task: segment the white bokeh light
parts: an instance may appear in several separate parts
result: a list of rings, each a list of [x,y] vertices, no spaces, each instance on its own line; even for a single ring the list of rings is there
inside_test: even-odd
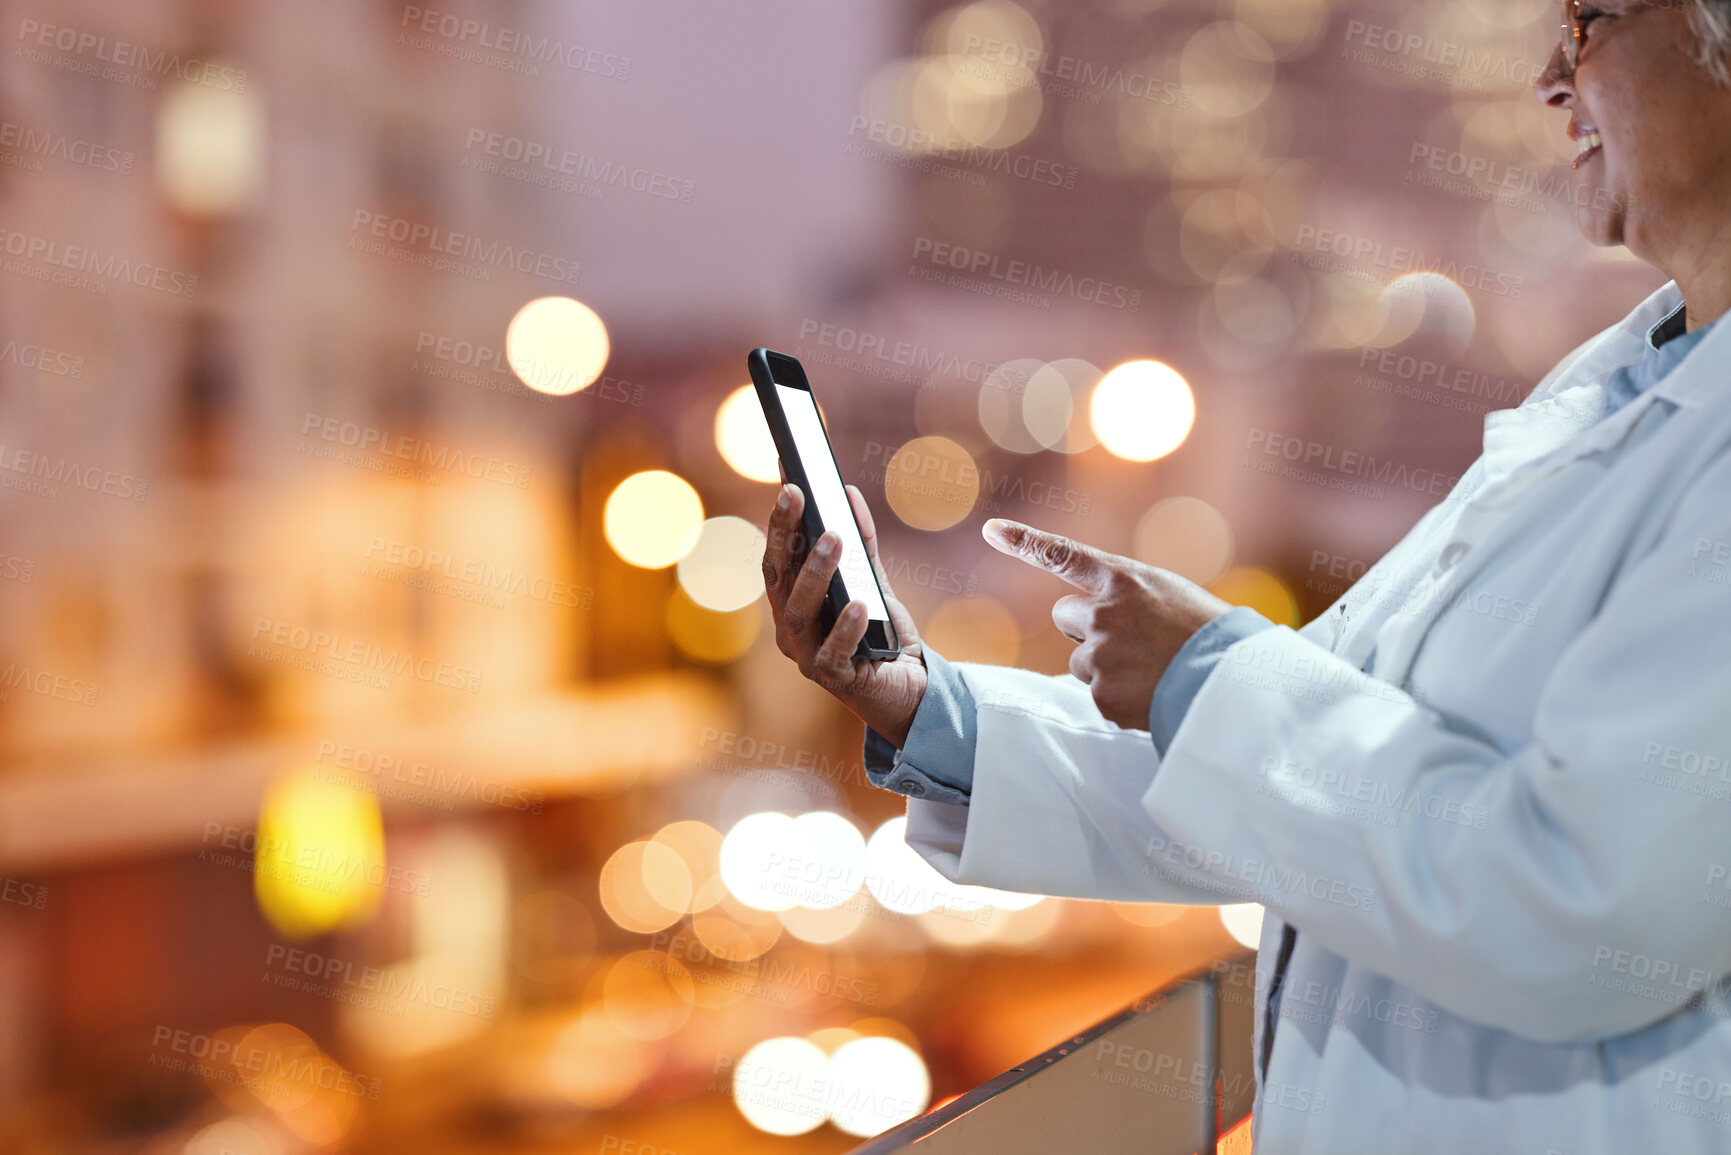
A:
[[[1219,908],[1219,916],[1223,925],[1235,940],[1248,948],[1256,949],[1259,943],[1264,916],[1264,907],[1258,903],[1227,904]]]
[[[812,847],[814,857],[807,863],[793,864],[798,880],[798,905],[820,910],[839,907],[857,894],[864,882],[866,867],[866,842],[857,827],[844,816],[830,811],[817,811],[798,816],[793,822],[806,834]]]
[[[726,888],[738,901],[757,910],[784,911],[798,904],[800,896],[799,870],[802,864],[814,861],[818,855],[808,830],[786,814],[775,812],[752,813],[735,824],[723,839],[719,859],[719,871]]]
[[[962,893],[964,889],[946,879],[905,842],[906,816],[887,820],[869,839],[866,849],[866,885],[880,905],[895,913],[917,915],[944,906],[967,910],[975,909],[984,904]]]
[[[708,519],[701,524],[695,544],[676,564],[679,583],[689,597],[700,606],[718,613],[734,612],[751,605],[765,594],[761,563],[766,547],[766,535],[753,524],[739,517],[723,516]]]
[[[715,423],[715,439],[718,450],[728,465],[741,476],[756,482],[778,483],[780,479],[779,456],[753,385],[745,385],[734,390],[718,408]]]
[[[748,1050],[735,1067],[733,1081],[733,1099],[738,1110],[751,1125],[771,1135],[789,1136],[805,1134],[824,1124],[827,1113],[823,1103],[830,1059],[821,1048],[809,1040],[789,1035],[764,1040]]]
[[[922,1113],[930,1101],[931,1084],[927,1068],[919,1054],[897,1039],[873,1035],[843,1044],[830,1060],[826,1079],[831,1121],[843,1132],[860,1137],[872,1137]]]
[[[1096,386],[1090,402],[1090,425],[1101,443],[1112,455],[1134,462],[1147,462],[1165,457],[1181,446],[1190,434],[1196,415],[1195,399],[1185,378],[1171,367],[1158,361],[1140,360],[1122,364],[1105,375]]]

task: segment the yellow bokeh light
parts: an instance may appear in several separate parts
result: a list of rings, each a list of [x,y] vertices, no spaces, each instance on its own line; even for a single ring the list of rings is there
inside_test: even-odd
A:
[[[1177,371],[1160,361],[1140,360],[1122,364],[1106,374],[1095,388],[1090,405],[1090,425],[1103,446],[1117,457],[1137,463],[1161,459],[1178,449],[1189,436],[1197,413],[1190,385]]]
[[[691,905],[693,889],[689,870],[676,852],[664,844],[648,841],[636,841],[621,847],[604,864],[599,877],[599,899],[604,910],[613,921],[625,930],[637,933],[651,933],[665,929],[680,918]]]
[[[1188,41],[1180,57],[1179,74],[1182,83],[1192,92],[1195,106],[1201,112],[1220,117],[1241,117],[1257,108],[1268,96],[1274,84],[1274,52],[1264,38],[1250,26],[1236,21],[1220,21],[1198,30]]]
[[[784,929],[778,915],[749,907],[728,893],[721,879],[717,877],[704,886],[695,902],[700,912],[692,918],[692,931],[706,949],[718,958],[732,962],[743,962],[760,956],[774,945]]]
[[[914,438],[902,446],[891,458],[884,472],[885,497],[892,511],[906,524],[913,528],[934,532],[956,525],[971,512],[980,490],[980,475],[972,455],[957,442],[940,435]]]
[[[661,951],[643,950],[624,955],[607,971],[601,985],[604,1010],[610,1022],[629,1038],[649,1041],[664,1038],[676,1031],[689,1019],[695,1001],[694,982],[685,965]]]
[[[696,604],[720,614],[744,609],[765,595],[762,565],[766,544],[765,533],[743,518],[727,516],[708,519],[700,527],[697,541],[677,562],[678,583]]]
[[[978,55],[995,63],[1008,62],[1025,67],[1028,61],[1038,61],[1045,51],[1044,37],[1035,19],[1023,8],[1006,0],[978,0],[940,16],[944,50],[951,55]]]
[[[572,1103],[593,1111],[613,1107],[632,1093],[649,1073],[649,1061],[642,1043],[621,1031],[600,1005],[590,1008],[557,1036],[546,1058],[547,1080]]]
[[[841,906],[822,908],[799,906],[780,913],[781,923],[792,936],[804,942],[816,945],[829,945],[843,940],[859,928],[865,918],[861,904],[849,903]]]
[[[1083,359],[1065,358],[1041,366],[1029,379],[1022,395],[1022,421],[1029,434],[1043,447],[1069,454],[1083,452],[1097,443],[1086,419],[1088,397],[1103,375],[1101,370]]]
[[[1300,625],[1297,601],[1290,589],[1280,578],[1266,570],[1255,567],[1238,567],[1229,570],[1208,587],[1215,595],[1235,605],[1250,607],[1276,624],[1296,627]]]
[[[686,910],[695,911],[706,909],[721,899],[719,890],[706,890],[706,885],[718,876],[722,833],[703,821],[687,820],[668,824],[655,834],[652,840],[673,850],[685,864],[692,883],[692,899]]]
[[[1195,497],[1175,497],[1159,501],[1140,518],[1134,532],[1132,556],[1144,563],[1168,570],[1199,584],[1206,585],[1221,576],[1231,564],[1235,546],[1232,530],[1225,517],[1209,503]]]
[[[780,483],[779,457],[754,386],[746,385],[733,391],[718,408],[714,428],[715,443],[722,457],[733,470],[749,480],[768,483]]]
[[[506,336],[506,357],[513,372],[527,387],[550,395],[568,395],[584,388],[600,377],[610,354],[610,341],[603,321],[591,308],[569,297],[552,296],[533,299],[521,307],[508,325]]]
[[[921,635],[942,655],[955,655],[955,660],[1006,666],[1014,665],[1020,653],[1020,628],[1014,616],[1002,603],[985,596],[962,596],[949,599],[936,608],[921,629]]]
[[[712,665],[723,665],[737,660],[749,650],[762,631],[764,611],[762,605],[755,603],[743,609],[726,613],[719,613],[698,605],[680,588],[675,587],[668,600],[664,621],[670,637],[681,652],[693,660]]]
[[[198,217],[218,216],[240,210],[254,199],[263,183],[264,132],[263,115],[256,94],[245,91],[226,91],[201,84],[183,84],[166,91],[158,105],[156,128],[156,177],[164,197],[179,210]]]
[[[1176,904],[1154,903],[1114,903],[1110,904],[1118,916],[1132,925],[1152,928],[1169,925],[1184,917],[1191,908]]]
[[[605,504],[603,523],[606,541],[623,560],[640,568],[659,569],[673,565],[695,546],[704,521],[701,498],[688,481],[666,470],[649,470],[633,474],[622,481],[609,496]]]
[[[261,804],[254,867],[254,892],[262,912],[275,928],[292,937],[309,937],[366,921],[379,905],[387,878],[382,820],[375,795],[314,778],[306,771],[291,771],[279,777],[267,791]]]
[[[1048,446],[1027,423],[1028,390],[1046,363],[1037,359],[1015,359],[996,366],[981,384],[978,399],[978,418],[981,427],[998,447],[1020,454],[1036,453]],[[1038,412],[1043,406],[1037,389],[1035,399],[1036,420],[1047,424],[1051,419]]]

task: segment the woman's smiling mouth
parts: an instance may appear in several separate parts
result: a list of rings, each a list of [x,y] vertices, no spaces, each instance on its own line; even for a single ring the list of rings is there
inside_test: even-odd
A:
[[[1600,151],[1602,144],[1602,137],[1596,129],[1583,129],[1577,139],[1578,149],[1572,167],[1577,170],[1592,155]]]

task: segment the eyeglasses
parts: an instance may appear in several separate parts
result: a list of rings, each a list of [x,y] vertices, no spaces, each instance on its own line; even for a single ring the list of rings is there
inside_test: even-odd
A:
[[[1580,48],[1584,32],[1584,27],[1579,18],[1583,0],[1562,0],[1562,47],[1569,72],[1574,73],[1578,62]]]

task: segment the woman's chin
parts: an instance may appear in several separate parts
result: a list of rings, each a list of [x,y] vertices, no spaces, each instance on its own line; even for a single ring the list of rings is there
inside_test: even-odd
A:
[[[1580,233],[1587,242],[1598,247],[1611,247],[1624,243],[1623,214],[1592,206],[1583,206],[1578,209],[1577,220]]]

